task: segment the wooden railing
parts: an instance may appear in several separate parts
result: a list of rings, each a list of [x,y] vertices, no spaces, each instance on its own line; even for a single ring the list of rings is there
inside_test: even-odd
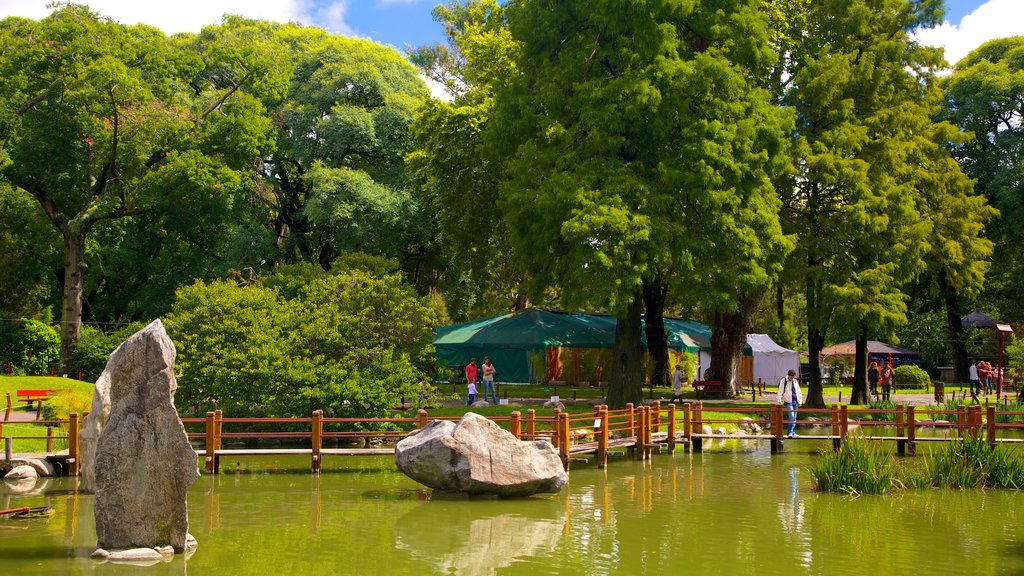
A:
[[[612,410],[600,404],[591,411],[571,414],[556,409],[550,417],[538,417],[534,409],[489,419],[506,427],[517,439],[550,441],[567,469],[575,456],[593,455],[596,466],[606,467],[610,451],[623,449],[636,458],[647,459],[664,446],[670,454],[680,442],[689,450],[699,452],[707,439],[768,440],[773,453],[780,452],[789,440],[829,440],[837,447],[850,438],[853,426],[861,428],[860,435],[874,441],[896,441],[898,454],[915,454],[917,442],[984,437],[989,443],[1024,442],[1024,437],[1011,438],[999,433],[1024,430],[1024,412],[1000,410],[995,406],[960,406],[954,410],[900,405],[893,409],[852,408],[834,403],[829,409],[798,409],[797,427],[804,427],[796,438],[785,438],[786,412],[781,404],[773,404],[761,409],[716,406],[708,411],[701,402],[663,405],[658,401],[650,405]],[[195,452],[204,459],[206,471],[216,473],[222,456],[270,454],[309,454],[313,472],[321,471],[323,455],[392,454],[392,448],[368,448],[375,441],[390,445],[407,435],[412,429],[424,427],[433,419],[426,410],[419,410],[415,417],[377,418],[331,418],[317,410],[308,417],[288,418],[226,418],[221,411],[208,412],[205,418],[183,418],[189,440],[203,445]],[[64,457],[70,474],[78,474],[80,416],[73,412],[68,420],[34,421],[46,427],[46,436],[6,436],[7,451],[13,440],[46,438],[47,453],[52,452],[55,440],[67,440],[68,454]],[[744,425],[756,424],[768,431],[724,434],[714,432],[715,426],[738,423],[729,413],[755,414],[754,418],[742,421]],[[308,444],[308,448],[252,448],[236,444],[272,439],[285,440],[292,444]],[[367,448],[325,448],[325,440],[347,440],[360,439]],[[945,437],[919,435],[923,426],[956,432]],[[893,429],[891,435],[870,434],[874,429]],[[56,433],[55,426],[67,426],[67,433]],[[817,427],[817,433],[807,431],[808,424]],[[446,420],[459,420],[461,416],[444,416]],[[272,428],[268,430],[253,429],[263,426]],[[705,426],[713,429],[705,434]]]

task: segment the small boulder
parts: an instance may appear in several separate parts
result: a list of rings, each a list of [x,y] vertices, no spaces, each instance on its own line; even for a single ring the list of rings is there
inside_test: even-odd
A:
[[[411,478],[429,487],[442,491],[473,494],[488,494],[507,497],[520,497],[540,493],[558,492],[567,481],[567,475],[556,450],[550,443],[542,441],[529,442],[520,440],[488,419],[473,413],[466,413],[458,424],[449,421],[435,420],[422,429],[412,433],[396,445],[395,460],[397,467]]]
[[[486,408],[490,406],[491,405],[488,401],[484,400],[476,400],[472,405],[472,407],[477,408]]]
[[[23,464],[15,467],[8,472],[4,477],[4,481],[18,482],[31,480],[34,482],[39,476],[37,469],[27,464]]]
[[[32,459],[27,461],[27,464],[36,470],[39,477],[49,477],[56,476],[56,469],[52,462],[44,459]]]
[[[713,432],[711,425],[705,424],[703,425],[702,426],[701,433],[704,435],[711,435]]]
[[[558,409],[564,411],[566,406],[560,401],[553,401],[549,400],[543,404],[543,408]]]
[[[717,435],[727,435],[728,433],[725,427],[724,426],[720,426],[714,429],[714,433]]]

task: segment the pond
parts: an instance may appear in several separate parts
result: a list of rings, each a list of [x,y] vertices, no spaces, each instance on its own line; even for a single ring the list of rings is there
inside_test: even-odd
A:
[[[807,468],[820,449],[810,443],[789,447],[784,455],[770,456],[766,444],[714,446],[702,454],[661,455],[646,463],[615,457],[606,470],[576,464],[562,493],[517,500],[450,500],[437,497],[396,471],[389,457],[326,458],[321,476],[307,473],[308,458],[259,459],[248,457],[225,463],[219,477],[202,476],[189,491],[190,526],[200,545],[195,555],[146,568],[96,562],[88,557],[95,546],[91,495],[75,495],[73,478],[51,479],[41,494],[16,496],[0,485],[0,506],[41,505],[47,500],[57,513],[50,519],[24,520],[0,519],[0,574],[266,574],[270,571],[292,574],[612,574],[669,573],[786,575],[1009,574],[1024,574],[1024,526],[1017,510],[1024,510],[1024,493],[1009,491],[915,491],[880,497],[851,497],[813,492]]]

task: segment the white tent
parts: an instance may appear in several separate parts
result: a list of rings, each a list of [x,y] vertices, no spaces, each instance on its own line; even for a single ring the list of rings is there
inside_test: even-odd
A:
[[[781,347],[766,334],[747,334],[747,342],[753,351],[753,377],[755,381],[759,379],[770,384],[775,384],[785,377],[789,369],[795,370],[799,376],[800,370],[800,358],[798,352]]]

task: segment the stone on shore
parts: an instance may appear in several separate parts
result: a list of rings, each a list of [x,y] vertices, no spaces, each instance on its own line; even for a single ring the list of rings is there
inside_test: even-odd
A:
[[[38,471],[33,467],[27,464],[25,464],[13,467],[4,477],[4,481],[18,482],[30,480],[34,482],[39,476]]]
[[[174,375],[175,350],[160,321],[156,320],[124,342],[111,356],[104,373],[109,378],[111,406],[109,415],[98,438],[95,461],[95,519],[99,547],[107,549],[168,546],[179,552],[185,549],[188,530],[186,488],[198,478],[197,459],[173,404],[176,381]]]
[[[466,413],[458,424],[449,421],[435,420],[422,429],[412,433],[396,445],[395,461],[398,468],[411,478],[429,487],[442,491],[475,495],[485,494],[509,497],[519,497],[559,491],[568,479],[557,452],[550,443],[542,441],[529,442],[520,440],[488,419],[473,413]]]

